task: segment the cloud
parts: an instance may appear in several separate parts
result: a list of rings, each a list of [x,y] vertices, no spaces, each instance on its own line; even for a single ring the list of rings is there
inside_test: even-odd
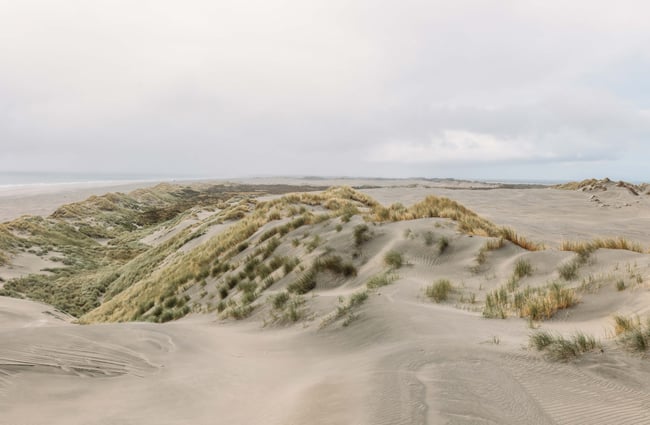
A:
[[[631,153],[647,153],[649,95],[635,88],[647,85],[650,33],[644,19],[650,11],[646,2],[624,1],[613,8],[582,0],[560,5],[534,1],[507,2],[470,0],[438,1],[249,0],[128,2],[124,0],[63,1],[29,0],[0,3],[0,109],[0,170],[58,170],[192,173],[206,175],[292,174],[404,175],[413,172],[413,165],[452,164],[443,171],[452,176],[475,163],[498,171],[522,161],[542,164],[597,161],[616,162],[623,173]],[[524,172],[541,173],[530,166]]]

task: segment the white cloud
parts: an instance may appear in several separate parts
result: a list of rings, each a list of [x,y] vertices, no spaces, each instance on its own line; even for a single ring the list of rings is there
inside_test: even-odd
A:
[[[404,143],[394,142],[384,144],[370,153],[369,160],[380,162],[429,163],[461,163],[484,162],[511,161],[539,159],[552,159],[554,155],[540,151],[529,143],[519,140],[504,140],[496,138],[493,135],[454,130],[444,130],[440,135],[432,136],[428,143]]]

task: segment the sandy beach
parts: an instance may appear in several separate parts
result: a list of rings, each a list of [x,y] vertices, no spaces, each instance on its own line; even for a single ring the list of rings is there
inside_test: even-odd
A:
[[[272,324],[270,300],[290,283],[291,274],[271,285],[252,314],[244,320],[222,320],[213,312],[198,309],[180,320],[160,324],[140,322],[78,325],[73,318],[45,304],[0,296],[0,424],[283,424],[650,424],[650,364],[646,357],[626,352],[614,341],[612,315],[650,315],[650,255],[626,250],[598,249],[580,269],[580,278],[566,284],[577,289],[580,302],[544,321],[533,321],[513,315],[504,320],[483,317],[481,304],[488,293],[508,280],[518,260],[525,260],[533,266],[518,286],[541,287],[558,278],[558,266],[573,260],[575,253],[557,249],[562,241],[622,236],[650,246],[647,228],[650,223],[647,195],[632,197],[615,190],[597,194],[603,207],[587,192],[546,189],[450,189],[448,184],[377,182],[362,191],[386,206],[398,202],[408,207],[430,195],[450,197],[497,224],[514,227],[518,233],[546,245],[546,250],[528,251],[510,243],[487,253],[487,261],[476,269],[476,255],[490,238],[460,233],[452,220],[441,218],[424,218],[370,225],[370,236],[359,249],[350,243],[353,229],[365,222],[355,215],[349,222],[326,221],[309,228],[310,238],[317,234],[323,243],[312,255],[326,245],[344,257],[360,249],[354,277],[319,281],[315,289],[304,296],[306,315],[294,324]],[[136,184],[0,195],[4,220],[23,214],[46,213],[62,203],[111,190],[127,191],[142,185]],[[579,330],[599,339],[602,346],[567,362],[551,361],[529,346],[529,336],[538,329],[568,336]],[[351,314],[347,326],[332,317],[343,299],[348,299],[384,268],[384,257],[394,249],[403,255],[405,264],[396,271],[397,281],[367,292],[367,300]],[[156,247],[184,232],[210,222],[217,213],[212,211],[158,230],[146,242]],[[179,250],[185,255],[209,246],[210,240],[228,231],[228,226],[214,223],[212,229]],[[441,277],[452,281],[453,289],[446,302],[432,302],[425,289]],[[301,248],[290,242],[304,236],[295,229],[278,248],[278,255],[294,256]],[[271,222],[250,237],[251,246],[231,260],[244,259]],[[208,276],[206,290],[216,292],[217,279]],[[626,290],[616,290],[615,282],[624,278]],[[427,234],[435,235],[432,246],[425,242]],[[193,301],[202,287],[189,290]],[[438,248],[443,238],[449,246]]]

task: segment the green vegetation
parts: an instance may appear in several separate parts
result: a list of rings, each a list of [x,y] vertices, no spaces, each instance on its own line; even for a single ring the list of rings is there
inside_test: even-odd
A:
[[[519,259],[516,263],[513,273],[513,277],[518,280],[528,276],[531,276],[533,272],[533,268],[531,264],[528,260],[523,259]]]
[[[321,324],[321,327],[324,327],[335,321],[345,317],[345,319],[342,323],[343,328],[349,326],[354,320],[358,319],[358,315],[353,311],[367,301],[368,297],[368,291],[361,291],[352,294],[346,301],[343,297],[339,298],[339,305],[334,313],[325,318]]]
[[[546,358],[552,361],[558,361],[567,362],[587,352],[600,348],[600,343],[592,336],[579,332],[575,333],[571,338],[564,338],[563,336],[552,334],[546,331],[537,331],[530,336],[530,345],[537,350],[545,353]]]
[[[368,224],[360,224],[351,229],[341,224],[336,224],[336,231],[351,230],[354,246],[359,248],[371,237],[371,222],[428,217],[442,217],[457,220],[460,231],[499,237],[505,232],[458,204],[445,198],[430,197],[409,208],[396,204],[386,209],[369,197],[348,187],[338,187],[315,193],[292,193],[264,202],[251,198],[262,193],[259,187],[230,185],[196,185],[188,186],[163,185],[126,194],[111,194],[60,207],[50,218],[25,217],[0,225],[0,264],[13,255],[24,252],[55,259],[62,268],[52,268],[50,274],[36,274],[6,281],[3,294],[38,299],[79,317],[82,323],[110,321],[145,320],[159,322],[178,319],[190,312],[186,294],[195,294],[191,309],[211,311],[216,308],[222,317],[245,318],[253,312],[265,290],[298,268],[295,280],[287,286],[289,299],[281,310],[286,310],[289,318],[302,315],[298,295],[314,290],[320,273],[329,273],[338,278],[349,279],[357,275],[356,265],[333,253],[325,239],[330,233],[317,233],[310,228],[298,229],[319,223],[325,228],[329,218],[340,218],[343,224],[359,214]],[[397,279],[397,275],[388,272],[369,279],[368,288],[380,287]],[[391,250],[384,259],[387,266],[395,270],[405,263],[403,254]],[[299,266],[300,259],[317,249],[319,254],[310,267]],[[292,188],[279,186],[262,189],[267,193],[285,193]],[[436,242],[441,253],[448,245],[448,239],[442,238]],[[425,244],[434,244],[433,233],[424,234]],[[292,239],[299,241],[293,249],[290,245]],[[360,256],[358,248],[352,258]]]
[[[310,268],[306,271],[295,281],[288,285],[287,289],[291,292],[300,294],[304,294],[312,290],[316,287],[318,273],[329,271],[334,274],[348,278],[356,276],[357,272],[356,268],[352,263],[343,261],[342,257],[335,255],[327,254],[316,259]]]
[[[554,282],[544,287],[536,288],[526,288],[522,290],[517,290],[511,293],[503,286],[487,294],[483,312],[483,316],[487,318],[505,318],[511,313],[516,313],[520,317],[526,317],[532,320],[547,320],[560,310],[569,308],[577,303],[577,298],[573,289],[567,288],[558,282]]]
[[[449,293],[454,289],[450,281],[446,279],[440,279],[434,283],[426,288],[426,295],[430,298],[437,303],[439,303],[447,300]]]
[[[618,315],[614,317],[615,325],[614,331],[620,345],[625,349],[631,352],[641,353],[645,354],[650,348],[650,319],[649,317],[644,324],[639,317],[631,318]]]
[[[385,265],[393,269],[397,269],[401,268],[404,262],[403,256],[399,251],[391,250],[384,255],[384,261]]]
[[[367,287],[370,289],[374,289],[391,284],[400,277],[394,273],[385,272],[374,276],[367,281]]]
[[[439,255],[443,254],[446,249],[447,249],[449,245],[449,239],[443,236],[438,241],[437,246]]]
[[[356,247],[360,247],[364,242],[370,239],[369,232],[369,227],[365,224],[360,224],[354,227],[354,243]]]
[[[475,259],[476,265],[471,267],[471,271],[475,273],[479,272],[482,265],[486,263],[487,259],[487,253],[501,248],[505,244],[505,240],[500,237],[499,238],[491,239],[486,242],[480,249]]]

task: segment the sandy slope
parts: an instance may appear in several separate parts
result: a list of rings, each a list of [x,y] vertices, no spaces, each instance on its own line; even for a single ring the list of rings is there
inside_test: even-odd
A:
[[[469,270],[484,238],[460,235],[445,220],[427,219],[376,226],[374,239],[363,249],[368,257],[355,280],[307,296],[313,319],[288,327],[263,327],[261,313],[244,322],[218,322],[213,315],[194,315],[177,322],[162,324],[135,323],[79,326],[44,304],[0,297],[0,424],[22,425],[39,424],[280,424],[650,424],[650,361],[622,352],[610,339],[612,313],[650,315],[650,259],[648,255],[600,249],[583,268],[580,275],[596,277],[579,305],[542,324],[543,328],[568,334],[580,328],[605,341],[605,348],[567,364],[549,362],[526,347],[531,330],[523,319],[484,319],[474,305],[459,301],[459,293],[475,292],[479,299],[506,280],[518,258],[527,258],[536,270],[524,283],[537,287],[556,275],[556,265],[571,258],[572,254],[553,250],[530,253],[510,245],[489,254],[489,259],[480,275]],[[645,204],[623,208],[593,207],[588,194],[547,190],[453,190],[422,188],[384,188],[366,190],[380,201],[411,203],[430,193],[449,195],[498,223],[512,225],[522,234],[549,242],[574,237],[621,231],[645,241],[647,224]],[[374,292],[358,312],[360,318],[344,328],[339,322],[323,328],[321,315],[336,306],[338,297],[357,291],[381,266],[382,254],[391,248],[403,251],[410,264],[399,271],[399,280]],[[447,304],[434,304],[423,295],[424,287],[442,276],[453,281],[458,291]],[[427,229],[450,238],[450,246],[442,255],[424,244],[419,236]],[[623,292],[616,291],[612,284],[621,276],[631,285]],[[634,283],[631,274],[642,276],[642,283]],[[408,229],[417,237],[406,237]]]

